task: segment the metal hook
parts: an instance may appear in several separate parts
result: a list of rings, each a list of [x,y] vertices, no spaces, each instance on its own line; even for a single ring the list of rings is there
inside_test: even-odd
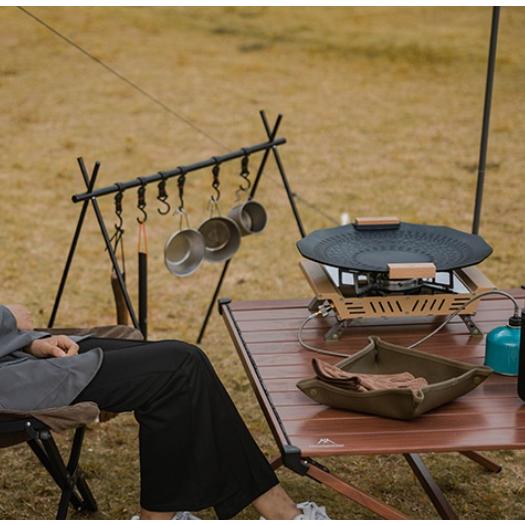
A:
[[[113,249],[116,251],[119,244],[123,237],[124,231],[123,225],[122,208],[123,191],[121,187],[121,183],[116,183],[118,191],[115,195],[114,199],[115,207],[115,213],[118,219],[118,223],[114,223],[115,231],[109,240],[113,243]],[[107,246],[106,249],[107,252]]]
[[[244,155],[241,160],[241,170],[240,175],[243,180],[239,186],[240,190],[245,192],[249,190],[251,186],[251,182],[248,178],[250,174],[249,167],[249,155],[246,149],[242,147],[242,151]]]
[[[213,179],[212,183],[212,187],[216,194],[211,196],[211,200],[216,203],[220,200],[221,193],[220,190],[220,178],[219,180],[220,172],[220,163],[216,157],[211,157],[215,164],[212,169]]]
[[[181,173],[178,178],[177,182],[179,195],[179,205],[178,210],[180,213],[184,213],[184,189],[186,173],[181,169]]]
[[[122,202],[123,198],[123,191],[120,183],[115,183],[119,191],[115,195],[114,199],[115,207],[115,213],[117,217],[119,222],[115,224],[115,228],[117,232],[123,232]]]
[[[146,185],[141,177],[137,177],[141,184],[137,191],[138,198],[138,202],[137,207],[142,213],[142,218],[137,218],[137,222],[140,224],[144,224],[147,220],[148,216],[146,210],[145,211],[146,205],[146,201],[145,197],[146,189]]]
[[[168,214],[171,210],[171,206],[167,200],[168,196],[166,189],[166,181],[164,172],[159,172],[161,179],[158,185],[158,194],[157,199],[165,206],[164,210],[157,208],[157,210],[160,215],[164,215]]]

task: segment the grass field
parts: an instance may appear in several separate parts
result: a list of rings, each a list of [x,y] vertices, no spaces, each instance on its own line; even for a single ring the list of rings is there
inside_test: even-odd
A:
[[[31,8],[36,14],[162,100],[231,150],[266,139],[256,111],[264,107],[271,117],[284,112],[282,135],[288,140],[281,153],[292,184],[300,195],[337,219],[343,211],[352,215],[399,215],[403,220],[445,224],[468,230],[472,214],[490,20],[489,8]],[[101,160],[100,185],[203,159],[226,150],[163,111],[15,8],[1,8],[0,119],[0,247],[1,303],[24,302],[34,311],[37,325],[46,324],[79,209],[69,198],[84,187],[74,159],[82,154],[88,164]],[[502,288],[525,283],[523,227],[525,188],[521,183],[525,154],[520,137],[525,133],[525,9],[503,8],[481,233],[495,250],[483,269]],[[297,231],[272,162],[258,193],[271,215],[266,235],[244,240],[221,295],[244,299],[306,297],[310,292],[297,267]],[[152,338],[176,337],[193,341],[220,268],[208,266],[184,281],[170,276],[162,265],[162,245],[177,221],[156,214],[153,190],[149,193],[150,321]],[[490,475],[456,455],[427,456],[428,464],[462,518],[525,518],[525,454],[503,452],[490,454],[505,466],[501,475]],[[135,421],[130,415],[89,430],[82,462],[101,506],[97,518],[126,518],[137,509],[138,475]],[[109,265],[94,217],[90,212],[56,325],[112,324],[115,315],[109,283]],[[52,517],[57,494],[44,472],[28,476],[36,463],[25,446],[2,451],[0,518]],[[437,517],[400,457],[353,458],[329,465],[342,474],[358,476],[358,485],[413,516]],[[267,453],[276,449],[220,318],[214,314],[204,346],[256,438]],[[371,514],[301,478],[281,472],[283,483],[296,500],[313,499],[326,505],[334,518],[372,518]],[[128,277],[131,290],[136,297],[136,215],[134,193],[124,198]],[[187,203],[194,226],[205,217],[211,175],[192,178],[187,185]],[[223,209],[233,204],[237,165],[223,171]],[[300,209],[308,230],[331,225],[329,220],[303,205]],[[100,202],[108,224],[113,224],[112,198]],[[172,204],[177,190],[168,184]],[[250,509],[239,517],[257,517]]]

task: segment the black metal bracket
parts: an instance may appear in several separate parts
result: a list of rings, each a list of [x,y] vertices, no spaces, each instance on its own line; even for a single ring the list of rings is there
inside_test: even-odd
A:
[[[294,472],[300,475],[306,475],[308,471],[308,461],[302,458],[301,450],[297,447],[293,445],[288,444],[284,444],[282,452],[282,456],[283,464],[288,468]]]
[[[218,311],[221,316],[223,313],[223,307],[231,303],[231,299],[226,297],[224,298],[220,298],[217,303],[218,307]]]

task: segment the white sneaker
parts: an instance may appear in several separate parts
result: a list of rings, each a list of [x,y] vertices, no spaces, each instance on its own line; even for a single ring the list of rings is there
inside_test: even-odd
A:
[[[312,502],[304,502],[296,505],[298,510],[302,511],[302,513],[295,517],[294,520],[330,520],[331,518],[327,515],[326,510],[324,506],[320,507],[316,503]],[[260,516],[260,520],[265,520],[266,518]]]
[[[200,518],[199,518],[188,511],[179,511],[170,519],[175,520],[200,520]],[[139,515],[136,515],[132,516],[131,520],[140,520],[140,516]]]
[[[303,513],[294,518],[294,520],[330,520],[330,518],[327,514],[324,506],[318,506],[316,503],[307,501],[297,504],[297,508]]]
[[[178,511],[172,519],[173,520],[199,520],[201,519],[188,511]]]

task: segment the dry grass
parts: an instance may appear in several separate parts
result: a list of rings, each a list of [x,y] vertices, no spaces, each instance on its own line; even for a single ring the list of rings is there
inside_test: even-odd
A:
[[[292,184],[303,196],[334,214],[399,214],[405,220],[448,224],[468,230],[473,202],[490,12],[486,9],[427,9],[154,8],[33,8],[39,15],[174,107],[231,148],[264,140],[256,111],[261,108],[286,114],[281,133],[289,139],[282,153]],[[2,303],[20,301],[31,306],[40,325],[47,320],[79,208],[69,201],[70,195],[83,189],[74,157],[84,155],[88,163],[101,159],[100,185],[218,154],[221,148],[164,113],[12,7],[0,9],[2,56],[0,71],[0,117],[1,247]],[[523,32],[525,10],[503,9],[482,233],[496,250],[484,268],[500,287],[516,286],[525,281],[520,262],[525,258],[522,223],[525,191],[520,183],[524,158],[520,137],[525,133],[525,49]],[[277,180],[275,167],[271,164],[259,196],[270,208],[271,222],[266,235],[245,241],[222,293],[237,298],[297,297],[310,294],[296,266],[296,230]],[[524,454],[504,452],[492,455],[506,467],[501,475],[490,475],[454,454],[427,458],[434,473],[463,518],[524,518]],[[162,267],[162,244],[175,223],[149,212],[151,321],[152,336],[193,339],[219,268],[208,267],[188,280],[173,280]],[[90,431],[83,461],[101,506],[98,517],[125,518],[136,508],[137,495],[136,427],[130,415]],[[113,322],[108,264],[94,218],[90,213],[58,321],[62,326]],[[354,458],[332,464],[340,473],[359,477],[359,485],[414,516],[435,517],[434,511],[415,484],[412,475],[398,457]],[[52,516],[56,495],[45,475],[26,476],[35,463],[24,447],[2,451],[0,518]],[[204,346],[259,442],[269,452],[275,447],[219,317],[214,317]],[[372,517],[368,513],[310,482],[285,473],[282,481],[296,499],[314,498],[327,504],[333,517]],[[204,218],[209,178],[196,176],[188,185],[188,200],[194,224]],[[128,272],[133,293],[136,288],[134,196],[126,195],[125,219],[128,232]],[[302,207],[307,229],[328,226],[327,220]],[[232,170],[224,193],[232,202],[235,178]],[[108,222],[112,223],[111,198],[101,203]]]

